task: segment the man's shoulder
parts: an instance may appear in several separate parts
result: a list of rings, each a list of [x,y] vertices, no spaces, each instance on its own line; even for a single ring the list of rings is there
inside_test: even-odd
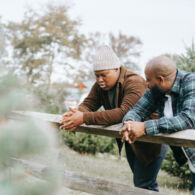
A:
[[[124,78],[123,88],[126,89],[132,89],[130,90],[134,89],[136,91],[141,91],[139,92],[144,93],[147,87],[146,80],[145,82],[144,78],[137,74],[133,72],[129,71],[128,70]]]
[[[195,74],[190,72],[187,72],[182,70],[178,70],[177,80],[176,82],[178,86],[180,89],[180,90],[184,91],[181,93],[185,93],[184,94],[188,92],[190,89],[190,91],[193,90],[194,92],[195,86]]]
[[[183,70],[178,69],[178,76],[181,77],[181,78],[184,83],[190,81],[194,81],[195,83],[195,73],[189,72],[187,72]]]

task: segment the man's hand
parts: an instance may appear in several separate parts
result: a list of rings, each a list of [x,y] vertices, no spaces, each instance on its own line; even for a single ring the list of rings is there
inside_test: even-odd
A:
[[[145,135],[146,128],[145,127],[145,123],[143,122],[129,121],[125,121],[124,125],[120,132],[120,133],[123,137],[122,138],[122,142],[127,141],[130,143],[130,144],[135,142],[136,140],[136,138],[141,137],[143,135]]]
[[[78,107],[73,108],[69,107],[69,112],[65,112],[62,116],[62,120],[61,118],[60,123],[63,123],[65,118],[72,116],[73,113],[77,111],[78,111]]]
[[[123,135],[122,139],[121,140],[122,142],[126,141],[130,143],[131,143],[131,140],[129,138],[129,132],[131,129],[130,124],[128,122],[130,121],[125,121],[124,124],[123,128],[120,130],[119,134]]]
[[[70,132],[76,129],[79,125],[83,124],[83,112],[81,112],[77,109],[79,108],[72,109],[74,108],[69,107],[70,112],[66,112],[63,116],[61,121],[59,121],[63,124],[60,127],[60,129],[64,129],[64,130],[68,129],[69,133]]]

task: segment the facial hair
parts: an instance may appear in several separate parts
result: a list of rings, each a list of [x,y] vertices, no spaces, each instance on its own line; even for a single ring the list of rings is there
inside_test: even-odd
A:
[[[158,104],[162,102],[164,97],[165,97],[166,91],[165,91],[161,89],[156,85],[155,86],[150,89],[152,90],[150,90],[155,103]]]

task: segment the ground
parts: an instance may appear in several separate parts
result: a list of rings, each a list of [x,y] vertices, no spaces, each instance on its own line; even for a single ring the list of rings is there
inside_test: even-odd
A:
[[[59,162],[60,162],[59,166],[64,169],[81,174],[93,177],[100,178],[108,180],[115,182],[129,185],[133,185],[132,178],[132,174],[126,159],[124,157],[122,158],[113,155],[105,154],[90,155],[86,154],[80,154],[70,149],[66,146],[62,144],[58,149],[53,151],[57,157]],[[164,171],[160,171],[159,176],[158,174],[158,179],[160,190],[163,194],[178,195],[190,195],[191,193],[190,191],[178,189],[177,188],[178,183],[181,182],[179,178],[173,177],[169,175]],[[53,155],[51,152],[47,155],[43,156],[35,156],[30,158],[31,161],[35,161],[46,165],[50,164]],[[87,193],[76,191],[71,190],[63,187],[63,194],[70,195],[86,195]]]

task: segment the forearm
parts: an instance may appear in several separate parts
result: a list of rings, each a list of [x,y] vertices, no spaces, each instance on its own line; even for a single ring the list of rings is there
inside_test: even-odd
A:
[[[156,109],[154,105],[150,96],[150,92],[148,90],[144,95],[135,105],[132,109],[128,111],[128,112],[123,119],[123,123],[125,121],[131,120],[132,121],[145,121],[155,110]]]
[[[130,121],[128,120],[135,121],[142,121],[142,119],[140,115],[138,115],[133,109],[129,111],[124,117],[122,121],[124,123],[126,121]]]
[[[155,120],[153,120],[145,121],[146,129],[146,134],[150,135],[154,134],[163,133],[171,133],[187,129],[194,129],[195,127],[195,116],[190,113],[181,112],[179,115],[171,118],[162,117],[162,118]]]
[[[91,110],[87,107],[81,104],[78,106],[78,110],[82,112],[91,112]]]
[[[90,93],[88,95],[80,105],[78,106],[79,110],[79,111],[84,112],[93,112],[98,110],[101,106],[100,95],[99,90],[100,90],[97,83],[95,83],[90,91]]]
[[[84,120],[84,123],[88,125],[109,125],[117,123],[119,123],[123,120],[122,119],[126,112],[123,112],[120,108],[116,108],[116,109],[109,110],[98,112],[85,112],[83,116]]]

